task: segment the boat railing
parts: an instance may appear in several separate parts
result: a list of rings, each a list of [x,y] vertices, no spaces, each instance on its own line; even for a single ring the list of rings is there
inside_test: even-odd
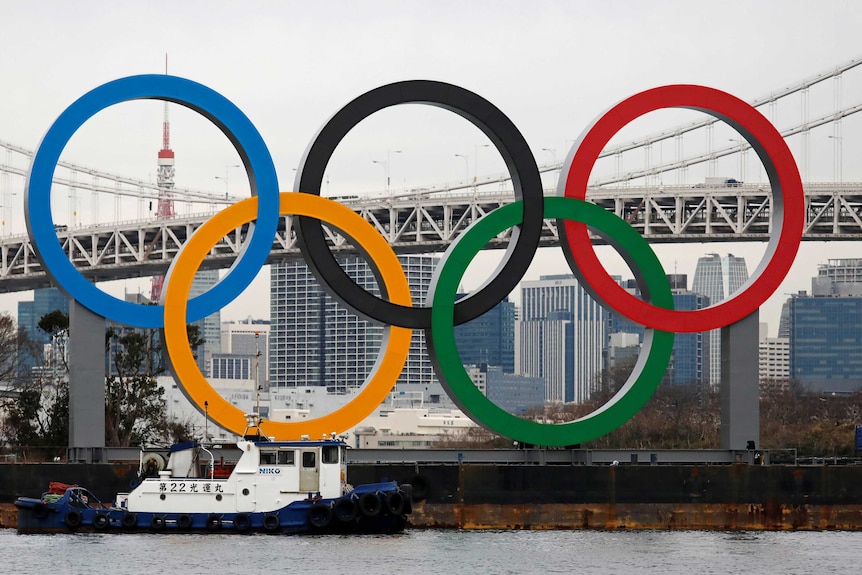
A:
[[[81,487],[70,487],[67,492],[71,506],[77,506],[76,503],[84,507],[92,509],[106,509],[110,507],[104,504],[90,491]]]
[[[214,481],[214,473],[215,467],[214,456],[212,452],[202,445],[201,444],[200,449],[208,454],[210,459],[208,466],[209,474],[210,475],[209,479]]]

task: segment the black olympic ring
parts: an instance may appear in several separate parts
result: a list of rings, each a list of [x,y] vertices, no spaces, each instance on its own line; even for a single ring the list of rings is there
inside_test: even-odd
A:
[[[451,111],[470,121],[490,139],[500,153],[510,173],[516,200],[523,200],[523,223],[513,228],[511,239],[505,254],[493,277],[475,292],[459,301],[454,307],[454,325],[465,323],[487,312],[511,293],[527,270],[538,247],[543,225],[544,201],[541,179],[536,161],[525,139],[511,120],[495,106],[480,96],[461,87],[436,81],[415,80],[394,83],[371,90],[353,100],[336,112],[320,130],[307,148],[297,170],[294,190],[319,195],[326,167],[337,146],[350,130],[368,116],[387,107],[408,103],[428,104]],[[307,217],[296,217],[298,245],[308,266],[327,291],[358,315],[386,324],[417,329],[429,328],[431,324],[431,308],[397,305],[377,297],[356,284],[340,266],[327,245],[320,220]],[[381,286],[372,257],[368,261]]]

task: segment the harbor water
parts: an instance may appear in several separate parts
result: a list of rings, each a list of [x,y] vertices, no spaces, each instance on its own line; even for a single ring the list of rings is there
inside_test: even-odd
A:
[[[857,574],[861,571],[862,533],[842,532],[599,531],[492,531],[414,530],[393,536],[318,536],[94,534],[19,535],[13,530],[0,528],[0,573],[14,575],[59,573],[78,574],[109,573],[113,575],[152,573],[212,574],[271,573],[305,573],[318,575],[391,574],[401,573],[463,575],[580,573],[618,575],[622,573],[699,574]]]

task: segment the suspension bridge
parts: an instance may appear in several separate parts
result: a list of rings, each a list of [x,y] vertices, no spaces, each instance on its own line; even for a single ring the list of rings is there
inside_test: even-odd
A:
[[[594,169],[587,197],[630,223],[652,242],[766,241],[772,228],[771,190],[748,143],[719,120],[709,117],[605,149]],[[59,242],[83,275],[95,282],[163,274],[188,237],[219,208],[242,198],[206,190],[172,187],[168,193],[180,208],[171,219],[152,216],[152,205],[166,194],[157,183],[62,161],[55,170],[52,208]],[[862,240],[862,182],[843,182],[844,120],[862,110],[862,100],[844,105],[845,85],[862,82],[862,60],[852,60],[751,102],[775,124],[793,151],[805,183],[806,217],[803,240]],[[443,251],[454,238],[480,216],[513,200],[508,174],[498,174],[430,187],[340,198],[384,235],[398,253]],[[48,287],[48,280],[23,229],[23,187],[33,150],[0,140],[5,159],[0,160],[0,293]],[[248,226],[224,238],[208,256],[203,268],[228,268],[242,246]],[[291,216],[284,216],[274,241],[270,261],[281,261],[299,257]],[[834,181],[816,182],[809,179],[811,158],[822,156],[824,145],[831,148]],[[553,185],[563,164],[551,149],[554,159],[540,168],[546,179],[546,195],[557,193]],[[555,245],[559,238],[555,220],[546,220],[541,245]],[[326,232],[334,250],[353,251],[349,242],[333,231]],[[505,248],[509,238],[499,236],[489,247]],[[828,109],[813,110],[812,102],[832,101]],[[716,176],[723,173],[734,176],[725,180]]]

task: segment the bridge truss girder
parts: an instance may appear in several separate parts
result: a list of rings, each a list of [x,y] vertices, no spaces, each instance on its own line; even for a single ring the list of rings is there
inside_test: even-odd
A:
[[[651,242],[659,243],[767,241],[772,225],[772,198],[770,189],[753,185],[735,187],[708,188],[700,187],[624,188],[590,190],[588,198],[626,220]],[[184,218],[100,225],[58,230],[58,239],[70,259],[85,277],[97,282],[163,274],[188,237],[208,219],[211,213]],[[514,200],[510,192],[488,193],[389,199],[359,199],[347,203],[383,235],[398,253],[441,252],[477,218]],[[813,241],[862,240],[862,184],[818,184],[806,186],[806,221],[803,239]],[[26,235],[0,238],[0,293],[46,287],[49,283]],[[202,267],[206,269],[229,267],[241,248],[248,231],[247,225],[234,231],[214,246]],[[270,262],[299,258],[292,216],[283,216],[273,246]],[[326,236],[335,252],[354,253],[352,244],[335,230],[326,228]],[[559,239],[556,220],[545,220],[541,246],[557,245]],[[488,248],[505,248],[510,233],[504,233],[489,242]]]

